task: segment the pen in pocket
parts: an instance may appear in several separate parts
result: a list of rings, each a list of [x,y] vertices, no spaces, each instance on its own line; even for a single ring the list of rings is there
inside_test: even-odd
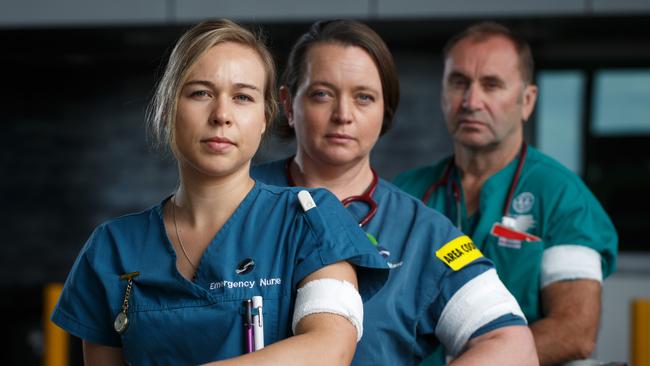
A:
[[[252,296],[253,318],[253,323],[254,345],[254,350],[256,351],[264,348],[264,337],[263,314],[263,300],[262,296]]]
[[[245,316],[244,322],[245,334],[245,339],[246,353],[250,353],[253,352],[253,332],[252,309],[252,302],[249,298],[242,303],[245,307],[245,312],[244,316]]]

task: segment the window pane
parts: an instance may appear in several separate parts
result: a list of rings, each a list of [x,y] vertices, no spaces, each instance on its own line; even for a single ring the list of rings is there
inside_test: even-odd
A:
[[[536,122],[536,135],[538,148],[543,152],[551,156],[579,175],[582,171],[582,140],[581,127],[585,81],[585,73],[578,71],[541,71],[538,75],[539,98]]]
[[[644,134],[650,134],[650,69],[631,69],[626,70],[604,70],[596,72],[594,76],[594,95],[592,133],[596,136]]]

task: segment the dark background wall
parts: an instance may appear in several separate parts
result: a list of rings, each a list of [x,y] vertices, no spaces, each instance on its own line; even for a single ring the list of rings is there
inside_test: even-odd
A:
[[[3,352],[0,362],[12,364],[37,363],[40,351],[40,288],[45,283],[64,280],[79,250],[94,227],[108,218],[143,209],[160,201],[175,188],[177,178],[174,160],[148,148],[144,125],[144,112],[154,84],[170,48],[186,26],[78,26],[69,28],[0,29],[2,84],[0,95],[3,118],[0,129],[0,191],[2,195],[0,254],[0,310],[4,314],[16,314],[15,332],[9,344],[13,352]],[[442,64],[440,50],[445,40],[476,19],[462,19],[405,21],[377,21],[369,23],[385,38],[394,54],[400,74],[402,97],[394,128],[380,141],[373,154],[373,164],[382,177],[391,179],[398,172],[432,162],[449,153],[451,147],[439,107]],[[605,66],[630,67],[650,64],[650,17],[573,17],[510,18],[500,19],[530,40],[539,68],[576,67],[587,70]],[[632,192],[617,185],[614,176],[589,176],[590,172],[615,167],[645,183],[650,173],[650,154],[643,148],[650,140],[648,136],[636,136],[636,150],[630,147],[629,141],[604,141],[591,138],[586,134],[585,178],[610,210],[621,204],[618,191],[649,203],[647,185],[637,184]],[[261,25],[271,40],[270,45],[281,68],[291,43],[309,24],[269,22]],[[271,138],[261,149],[255,161],[281,158],[292,152],[292,145]],[[614,221],[621,224],[625,213],[635,209],[648,220],[648,215],[631,202],[612,213]],[[527,138],[534,143],[534,118],[527,130]],[[638,233],[629,231],[621,239],[631,238]]]

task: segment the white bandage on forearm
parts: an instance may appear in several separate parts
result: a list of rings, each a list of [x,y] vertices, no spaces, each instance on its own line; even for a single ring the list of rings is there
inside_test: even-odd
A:
[[[524,315],[515,299],[499,279],[495,269],[491,269],[482,273],[466,283],[452,296],[443,310],[434,333],[445,346],[450,354],[455,357],[462,352],[471,335],[483,326],[500,317],[509,314],[513,314],[526,320]]]
[[[358,291],[350,282],[334,279],[317,279],[309,282],[302,287],[298,289],[292,323],[292,330],[295,335],[297,325],[301,319],[308,315],[318,313],[330,313],[342,316],[351,322],[357,330],[357,342],[360,340],[363,332],[363,303],[360,295]]]
[[[595,250],[586,246],[576,245],[555,245],[545,250],[542,259],[540,283],[542,288],[552,283],[565,280],[586,279],[593,279],[602,282],[601,255]]]

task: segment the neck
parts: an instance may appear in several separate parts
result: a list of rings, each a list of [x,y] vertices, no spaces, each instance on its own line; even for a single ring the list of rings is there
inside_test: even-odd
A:
[[[502,169],[515,159],[521,149],[524,139],[520,139],[515,143],[505,145],[494,148],[475,149],[470,147],[466,147],[459,144],[455,144],[454,149],[454,162],[462,174],[463,179],[467,176],[480,180],[485,180]]]
[[[373,174],[370,165],[369,158],[367,157],[358,162],[348,164],[336,165],[326,164],[315,162],[299,152],[291,163],[290,170],[293,179],[297,185],[312,188],[322,187],[329,189],[340,201],[348,197],[361,194],[372,184]]]
[[[254,181],[249,174],[249,169],[243,169],[225,177],[208,177],[198,174],[192,169],[185,169],[181,167],[180,172],[181,177],[179,186],[175,194],[175,202],[193,227],[219,226],[232,214],[254,185]]]
[[[479,208],[480,193],[483,186],[487,179],[502,169],[512,161],[520,151],[523,140],[521,136],[515,143],[501,144],[498,146],[479,149],[463,146],[459,144],[455,144],[454,149],[455,155],[454,162],[461,174],[461,184],[464,194],[466,207],[468,215],[474,214]]]

